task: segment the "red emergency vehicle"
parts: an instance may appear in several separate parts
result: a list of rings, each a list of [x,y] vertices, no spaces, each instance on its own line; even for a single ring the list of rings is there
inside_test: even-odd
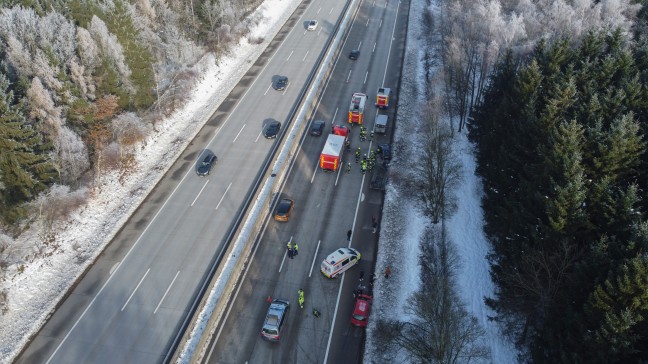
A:
[[[354,93],[351,100],[348,117],[348,123],[356,123],[360,125],[363,123],[363,117],[365,105],[367,98],[366,94],[358,93]]]
[[[389,98],[391,93],[391,89],[382,87],[378,89],[378,90],[376,98],[376,104],[375,102],[376,107],[380,108],[381,109],[387,109],[389,106]]]
[[[345,147],[346,137],[344,136],[333,134],[329,134],[320,156],[320,167],[325,170],[330,171],[337,171],[341,163],[342,155],[343,151]]]

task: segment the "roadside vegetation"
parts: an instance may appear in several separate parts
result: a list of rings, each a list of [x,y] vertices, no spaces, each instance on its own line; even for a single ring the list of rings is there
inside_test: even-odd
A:
[[[457,363],[488,360],[488,351],[479,343],[482,332],[464,312],[460,302],[453,302],[453,273],[456,268],[443,225],[453,212],[453,181],[457,181],[452,153],[443,154],[445,139],[450,146],[454,133],[468,133],[475,147],[478,174],[484,186],[483,207],[486,233],[492,245],[489,260],[496,294],[484,298],[495,314],[492,318],[519,347],[521,362],[574,363],[638,362],[647,360],[648,270],[648,223],[645,218],[648,162],[646,147],[648,96],[648,66],[647,3],[643,1],[475,1],[427,0],[427,9],[419,18],[427,32],[418,56],[425,80],[418,109],[435,109],[438,115],[421,114],[419,129],[432,131],[407,138],[407,142],[420,147],[420,157],[408,167],[411,173],[391,172],[393,188],[416,187],[420,209],[429,217],[429,227],[420,242],[421,285],[406,304],[405,319],[381,321],[374,330],[381,345],[399,348],[416,362]],[[450,128],[446,131],[437,127],[439,119]],[[395,150],[408,149],[396,141]],[[464,343],[461,351],[452,343]]]

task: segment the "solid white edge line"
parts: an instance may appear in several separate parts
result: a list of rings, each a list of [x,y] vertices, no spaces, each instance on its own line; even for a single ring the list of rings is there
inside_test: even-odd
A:
[[[193,201],[190,206],[193,207],[195,203],[208,183],[209,181],[209,179],[207,179],[205,183],[198,193],[194,200]]]
[[[127,300],[121,309],[122,312],[125,309],[129,302],[137,291],[140,286],[148,274],[150,270],[150,268],[147,269],[147,270]]]
[[[170,284],[167,288],[165,292],[155,309],[153,313],[155,315],[160,307],[177,278],[180,272],[181,271],[177,271],[177,272]]]
[[[232,184],[231,181],[223,195],[219,201],[219,202],[215,208],[214,210],[217,210],[222,202],[224,198],[229,190]]]
[[[313,260],[309,274],[309,278],[311,277],[314,265],[316,260],[320,245],[321,241],[322,240],[318,240],[318,242],[315,253],[313,257]]]

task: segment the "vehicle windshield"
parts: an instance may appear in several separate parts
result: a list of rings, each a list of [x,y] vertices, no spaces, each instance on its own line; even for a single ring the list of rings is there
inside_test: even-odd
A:
[[[367,318],[363,315],[359,314],[355,314],[354,313],[353,318],[359,321],[362,321],[366,319]]]
[[[278,333],[276,329],[265,328],[264,326],[263,331],[263,332],[269,335],[277,335]]]
[[[278,208],[278,212],[281,213],[285,213],[289,210],[290,206],[290,203],[286,201],[282,201],[284,202],[281,202]]]

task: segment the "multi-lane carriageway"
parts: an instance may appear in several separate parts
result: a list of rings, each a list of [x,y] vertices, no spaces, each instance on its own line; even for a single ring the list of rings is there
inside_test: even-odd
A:
[[[271,117],[288,126],[288,116],[344,6],[344,1],[314,0],[303,2],[270,45],[157,186],[18,359],[19,363],[156,363],[168,360],[170,345],[187,314],[206,272],[240,214],[253,183],[275,143],[259,137],[263,122]],[[220,362],[319,362],[328,356],[330,362],[342,362],[335,357],[348,351],[343,340],[350,304],[343,279],[328,282],[317,273],[318,261],[335,248],[346,244],[346,230],[355,228],[351,243],[363,252],[362,269],[368,272],[374,256],[375,237],[367,230],[372,214],[378,213],[382,195],[366,191],[363,177],[356,171],[347,176],[316,174],[316,161],[323,139],[305,138],[283,192],[297,201],[294,218],[286,224],[269,223],[217,343],[210,360]],[[358,62],[340,57],[314,117],[330,122],[343,122],[350,95],[362,90],[372,98],[378,86],[397,84],[399,77],[408,2],[381,1],[362,1],[342,56],[350,49],[360,47],[362,52]],[[294,302],[299,286],[307,292],[307,305],[317,303],[323,316],[313,322],[305,311],[292,310],[285,342],[274,346],[261,342],[258,333],[265,310],[267,296],[285,296]],[[219,156],[218,164],[206,179],[195,176],[196,162],[211,151]],[[300,240],[300,256],[279,269],[285,249],[284,242],[291,236]],[[283,93],[267,89],[275,75],[290,76],[290,85]],[[304,22],[313,18],[319,20],[319,30],[307,33]],[[367,109],[368,128],[373,122],[372,108]],[[357,332],[348,337],[360,337]]]
[[[344,167],[336,173],[326,173],[317,167],[319,154],[325,138],[305,135],[286,184],[281,195],[294,199],[297,203],[294,216],[288,223],[268,222],[224,323],[217,328],[204,361],[211,363],[352,363],[360,360],[364,329],[352,327],[349,322],[353,303],[352,292],[358,283],[359,272],[364,271],[367,278],[372,270],[376,251],[377,235],[372,233],[372,216],[379,216],[383,194],[366,189],[369,175],[362,176],[352,153],[346,153],[345,162],[352,162],[352,173],[346,174]],[[372,106],[377,88],[383,85],[395,86],[399,83],[409,2],[390,1],[362,1],[340,56],[312,119],[327,121],[326,132],[330,132],[332,124],[345,123],[351,95],[359,91],[369,95],[368,104]],[[267,297],[286,299],[293,303],[286,328],[280,343],[270,343],[261,339],[259,333],[268,306]],[[362,262],[338,280],[328,281],[318,272],[320,261],[336,248],[350,245],[363,253]],[[389,142],[389,136],[376,136],[373,141],[360,143],[356,126],[352,141],[352,150],[360,146],[364,154],[378,142]],[[294,259],[287,259],[285,241],[299,242],[299,255]],[[367,128],[371,131],[376,110],[368,105],[365,118]],[[306,306],[301,310],[297,304],[297,291],[301,287],[306,293]],[[349,50],[361,48],[360,58],[355,62],[346,58]],[[348,243],[345,232],[353,228],[352,240]],[[312,315],[313,307],[322,313],[318,319]]]

